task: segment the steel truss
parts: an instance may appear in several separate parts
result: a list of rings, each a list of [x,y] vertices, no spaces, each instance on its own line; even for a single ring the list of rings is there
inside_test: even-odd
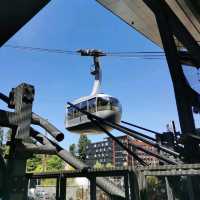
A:
[[[9,153],[6,157],[7,162],[5,163],[3,159],[0,160],[0,176],[3,175],[4,182],[3,180],[2,184],[3,188],[2,190],[4,192],[0,194],[3,198],[3,200],[23,200],[27,199],[28,180],[25,176],[26,168],[26,162],[28,158],[31,158],[33,153],[42,154],[55,154],[57,155],[69,164],[75,168],[80,170],[84,170],[88,168],[88,166],[73,156],[67,151],[60,147],[58,143],[50,139],[31,127],[32,124],[37,125],[45,129],[56,141],[60,141],[64,138],[64,134],[60,131],[48,121],[36,114],[32,112],[32,103],[33,105],[35,91],[33,86],[24,83],[11,90],[9,97],[5,96],[7,95],[0,94],[0,99],[8,104],[9,108],[14,109],[14,112],[0,110],[0,126],[5,127],[11,128],[12,130],[11,140],[7,143],[10,147]],[[112,197],[114,196],[120,199],[124,199],[124,191],[117,187],[111,182],[107,180],[102,178],[98,178],[95,185],[98,185],[101,189]],[[32,139],[36,140],[41,145],[36,145],[29,142]],[[59,184],[64,185],[60,183],[60,181]]]
[[[190,137],[191,134],[195,134],[195,127],[193,115],[192,111],[192,107],[196,107],[198,110],[200,106],[199,94],[190,87],[184,75],[182,67],[182,61],[180,56],[180,52],[177,47],[175,39],[177,40],[182,44],[186,51],[181,53],[187,54],[191,61],[190,63],[194,66],[200,67],[200,47],[197,42],[187,30],[170,8],[167,3],[163,0],[159,1],[155,0],[143,0],[152,11],[155,15],[163,46],[166,56],[174,88],[175,95],[181,129],[183,134],[185,150],[184,153],[185,161],[191,163],[200,161],[199,153],[199,141],[195,140]]]
[[[143,200],[148,194],[147,177],[152,176],[157,177],[160,179],[164,178],[167,195],[168,200],[174,199],[175,197],[174,190],[172,182],[173,178],[175,178],[175,180],[179,180],[180,177],[187,176],[188,178],[198,176],[200,175],[200,164],[183,164],[179,165],[171,165],[159,166],[151,167],[153,166],[145,167],[139,167],[119,168],[115,169],[111,168],[106,170],[102,169],[94,170],[96,169],[89,169],[83,172],[79,170],[75,171],[66,171],[38,173],[27,173],[26,176],[29,180],[40,179],[56,179],[57,181],[57,196],[62,200],[66,200],[66,182],[68,178],[84,177],[89,179],[90,183],[91,199],[96,200],[96,188],[95,181],[100,177],[123,177],[124,179],[125,199],[128,200],[139,200],[139,199]],[[192,191],[190,187],[188,187],[188,193],[192,196]],[[118,199],[116,196],[112,199]],[[63,191],[62,193],[58,191]]]

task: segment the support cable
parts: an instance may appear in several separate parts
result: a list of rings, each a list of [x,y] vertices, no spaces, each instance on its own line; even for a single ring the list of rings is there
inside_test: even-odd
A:
[[[90,120],[104,132],[115,141],[119,144],[118,145],[122,147],[123,148],[138,161],[143,165],[147,165],[147,163],[142,160],[136,153],[132,151],[122,143],[114,136],[108,131],[104,128],[98,120],[95,120],[91,117],[89,117]],[[178,164],[178,163],[158,154],[144,148],[140,146],[135,144],[130,144],[137,149],[141,150],[141,151],[145,152],[145,153],[157,158],[160,160],[167,162],[169,164]]]
[[[101,125],[98,121],[93,119],[89,117],[89,119],[99,127],[103,131],[110,137],[115,140],[119,145],[120,142],[123,146],[121,146],[137,160],[138,160],[142,165],[141,160],[146,164],[147,165],[143,160],[137,156],[137,154],[132,151],[128,148],[125,145],[125,149],[124,147],[123,143],[122,143],[118,140],[108,131],[103,127]],[[169,164],[174,164],[172,165],[178,164],[178,163],[174,161],[164,157],[158,154],[144,148],[140,146],[135,144],[131,144],[134,148],[138,149],[150,155],[159,159],[160,160],[167,162]],[[138,158],[140,159],[140,162],[138,159]],[[132,154],[134,153],[134,155]]]
[[[111,138],[121,147],[124,149],[132,156],[141,164],[144,166],[147,166],[147,163],[142,160],[136,153],[132,151],[126,146],[121,142],[114,136],[101,125],[98,120],[95,120],[91,117],[88,118],[93,122],[91,123],[93,123],[98,127]]]
[[[120,121],[123,123],[127,125],[133,126],[134,127],[145,131],[150,132],[157,135],[161,135],[161,133],[148,129],[145,128],[131,123],[124,121]]]
[[[150,155],[154,157],[159,159],[160,160],[164,161],[169,164],[175,165],[179,164],[178,163],[174,161],[163,156],[151,151],[144,148],[138,145],[134,144],[132,144],[135,148],[140,150],[141,151],[145,152],[145,153]]]
[[[9,98],[7,96],[0,92],[0,99],[6,103],[9,104]]]
[[[146,59],[160,59],[164,58],[165,55],[164,52],[143,51],[134,51],[132,52],[104,52],[104,56],[121,57],[135,58]],[[63,54],[72,55],[79,55],[80,52],[81,54],[80,50],[76,51],[69,50],[63,49],[53,49],[37,47],[26,46],[18,45],[4,45],[4,47],[16,49],[28,51],[42,52],[51,53]]]
[[[146,139],[144,138],[148,139],[148,142],[150,140],[156,142],[156,139],[150,136],[144,134],[132,129],[126,127],[118,124],[112,123],[115,124],[117,126],[121,127],[119,128],[123,128],[123,129],[138,135],[138,136],[143,138]]]
[[[88,117],[91,121],[93,123],[98,127],[105,133],[110,137],[120,146],[124,149],[132,156],[144,166],[145,165],[147,165],[147,163],[142,160],[137,154],[132,151],[122,143],[114,136],[102,126],[100,120],[96,119],[94,121],[93,116],[89,115],[87,115]],[[140,150],[150,155],[159,159],[168,163],[169,164],[178,164],[178,163],[158,154],[144,148],[139,146],[140,145],[133,144],[131,145],[135,147],[135,148]],[[81,109],[80,108],[81,113],[83,110],[81,112]]]

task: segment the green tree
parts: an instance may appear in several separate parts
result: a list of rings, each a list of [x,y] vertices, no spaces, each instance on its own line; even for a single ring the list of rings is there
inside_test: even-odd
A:
[[[112,163],[108,163],[104,166],[107,168],[113,168],[114,167]]]
[[[28,159],[27,164],[27,172],[42,172],[43,167],[42,166],[42,155],[38,155],[34,154],[32,158]]]
[[[88,136],[84,135],[81,135],[79,139],[78,146],[78,155],[79,159],[83,160],[84,162],[86,158],[86,146],[92,142],[86,137]]]
[[[64,168],[64,163],[65,163],[62,159],[55,155],[51,155],[53,156],[49,156],[47,160],[47,171],[56,171],[63,170]]]
[[[111,168],[115,167],[111,164],[113,163],[108,163],[104,165],[104,164],[101,163],[97,160],[94,166],[95,169],[110,168]]]
[[[8,147],[5,143],[10,140],[12,131],[13,130],[9,129],[8,130],[1,127],[0,128],[0,154],[2,154],[4,156],[9,153],[9,145]]]
[[[28,159],[27,164],[27,172],[42,172],[44,167],[43,164],[43,155],[36,155],[34,154],[32,158]],[[55,155],[51,155],[53,156],[48,156],[46,159],[46,165],[47,163],[46,170],[49,171],[58,171],[64,169],[64,163],[65,163],[62,159]]]
[[[70,145],[69,150],[72,155],[75,156],[77,155],[77,150],[76,143],[75,145],[74,143]]]
[[[105,167],[103,164],[102,164],[97,160],[94,166],[95,169],[101,169]]]

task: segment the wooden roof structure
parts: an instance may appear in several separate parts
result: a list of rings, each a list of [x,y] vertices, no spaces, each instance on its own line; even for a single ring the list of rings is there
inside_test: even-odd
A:
[[[34,16],[51,0],[0,0],[0,33],[1,31],[0,38],[0,47],[8,40],[22,27]]]
[[[135,29],[141,33],[149,39],[161,47],[162,45],[160,36],[155,17],[153,13],[145,3],[141,0],[96,0],[106,8],[119,17],[128,24]],[[200,42],[200,1],[194,0],[166,0],[166,2],[192,35],[196,41]]]

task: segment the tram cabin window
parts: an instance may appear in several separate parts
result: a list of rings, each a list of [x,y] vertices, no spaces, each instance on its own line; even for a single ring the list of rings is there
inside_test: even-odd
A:
[[[80,111],[76,109],[74,109],[74,118],[80,117]],[[75,105],[78,106],[76,107],[80,108],[80,103]]]
[[[111,108],[113,110],[114,110],[116,109],[114,108],[119,106],[119,101],[116,99],[112,97],[110,98]]]
[[[74,119],[73,118],[73,110],[75,110],[71,107],[69,107],[68,110],[68,120]]]
[[[109,110],[110,108],[110,106],[109,99],[99,97],[97,100],[97,109],[98,111]]]
[[[80,108],[85,111],[87,111],[87,101],[82,101],[84,102],[81,102]],[[80,115],[85,115],[82,113],[80,113]]]
[[[90,99],[88,102],[89,112],[92,113],[96,112],[96,98],[92,98],[94,99]]]

